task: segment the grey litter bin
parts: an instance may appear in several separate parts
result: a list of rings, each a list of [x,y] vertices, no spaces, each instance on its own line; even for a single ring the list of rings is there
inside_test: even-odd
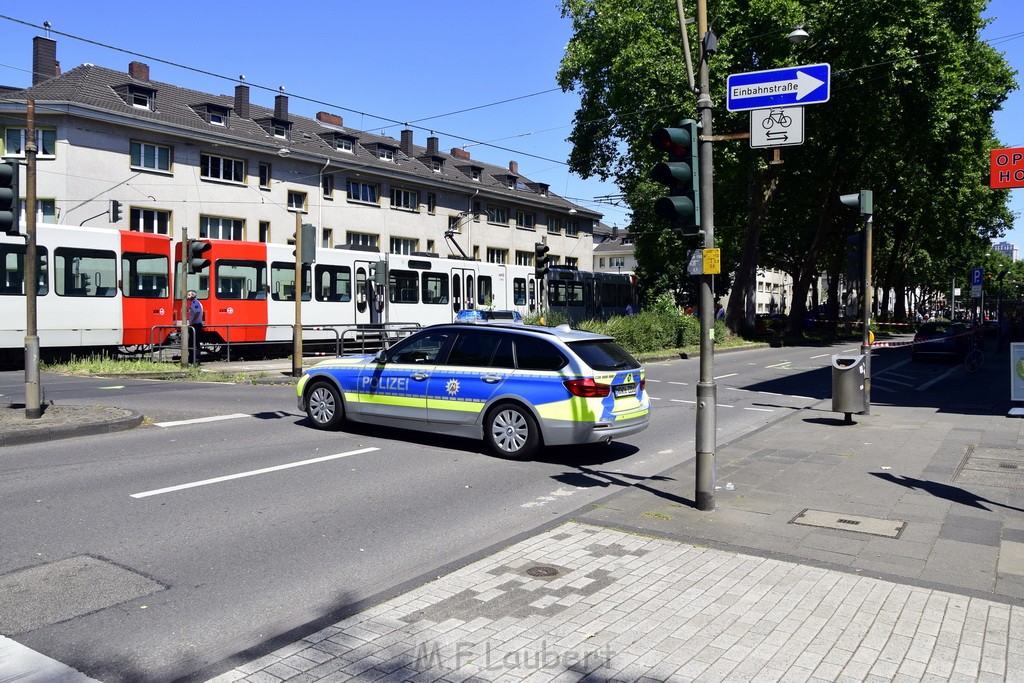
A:
[[[851,414],[856,413],[863,413],[866,409],[864,355],[853,355],[849,356],[832,355],[832,411],[846,414],[846,422],[852,422]]]

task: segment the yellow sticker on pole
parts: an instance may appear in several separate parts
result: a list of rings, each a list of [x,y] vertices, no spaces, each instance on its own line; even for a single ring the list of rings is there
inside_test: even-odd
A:
[[[709,249],[703,249],[703,274],[720,274],[721,270],[721,260],[720,249],[716,248]]]

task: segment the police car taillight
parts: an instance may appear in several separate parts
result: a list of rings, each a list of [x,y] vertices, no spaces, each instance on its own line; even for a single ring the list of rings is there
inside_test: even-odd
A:
[[[597,383],[593,378],[579,379],[567,380],[562,383],[572,395],[587,398],[601,398],[610,395],[611,386]]]

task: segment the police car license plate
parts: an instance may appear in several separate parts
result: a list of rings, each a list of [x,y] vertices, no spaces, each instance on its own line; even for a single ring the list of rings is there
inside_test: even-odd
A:
[[[617,398],[635,395],[636,391],[636,384],[624,384],[620,385],[617,385],[613,387],[614,396]]]

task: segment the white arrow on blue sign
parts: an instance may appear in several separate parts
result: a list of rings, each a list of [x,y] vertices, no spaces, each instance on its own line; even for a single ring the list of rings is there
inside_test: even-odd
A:
[[[729,75],[727,79],[727,110],[732,111],[744,111],[765,108],[815,104],[827,102],[830,96],[830,64],[816,64],[755,72]]]

